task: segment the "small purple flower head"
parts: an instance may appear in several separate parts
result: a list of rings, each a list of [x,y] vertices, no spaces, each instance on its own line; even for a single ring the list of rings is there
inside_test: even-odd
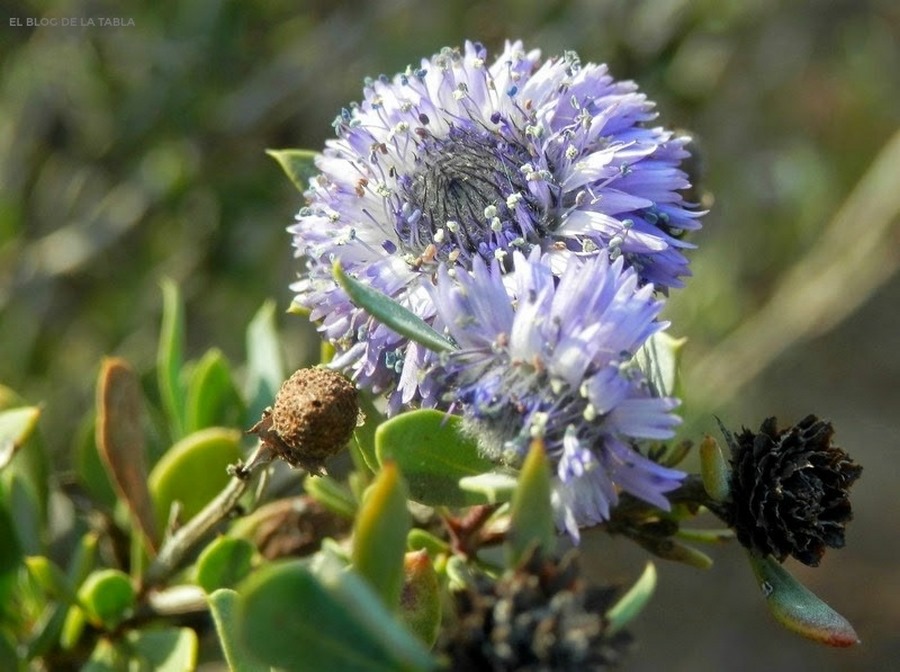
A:
[[[307,258],[307,273],[293,285],[297,304],[310,310],[325,337],[338,347],[337,368],[350,369],[357,382],[376,391],[394,390],[393,406],[416,400],[433,404],[435,391],[422,384],[422,369],[431,356],[355,308],[331,278],[332,262],[339,258],[346,272],[388,295],[430,323],[435,312],[425,289],[440,262],[471,268],[474,260],[499,261],[506,272],[514,251],[542,250],[557,276],[576,258],[591,257],[603,250],[635,270],[640,284],[653,283],[660,289],[679,286],[688,269],[680,233],[698,227],[698,212],[682,199],[689,182],[680,164],[688,157],[688,138],[648,124],[656,117],[653,106],[631,81],[614,81],[604,65],[582,64],[574,54],[541,62],[538,51],[528,51],[518,42],[509,44],[491,64],[482,45],[468,42],[462,51],[447,49],[398,75],[366,80],[363,102],[342,111],[333,124],[337,133],[316,161],[319,173],[306,192],[307,203],[290,229],[298,256]]]
[[[670,507],[664,493],[678,486],[684,474],[652,462],[636,450],[637,440],[670,438],[680,419],[673,413],[677,400],[656,396],[640,370],[633,363],[633,356],[650,335],[667,325],[656,321],[661,306],[649,284],[640,287],[636,270],[626,267],[621,256],[611,263],[604,253],[570,264],[558,281],[537,248],[527,257],[514,251],[514,270],[504,276],[499,263],[474,259],[472,270],[440,268],[437,283],[431,290],[439,319],[461,349],[442,355],[433,377],[441,379],[448,390],[447,398],[460,406],[468,428],[490,458],[514,464],[522,458],[533,437],[542,437],[556,470],[555,501],[559,524],[577,539],[579,528],[608,520],[611,507],[617,503],[619,488],[663,508]]]

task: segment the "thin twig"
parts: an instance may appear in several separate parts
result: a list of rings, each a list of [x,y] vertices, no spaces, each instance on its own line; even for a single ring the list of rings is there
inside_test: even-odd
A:
[[[268,447],[260,442],[246,464],[239,464],[230,470],[233,477],[222,491],[188,522],[171,536],[165,540],[162,547],[145,574],[143,581],[143,591],[159,584],[176,571],[185,555],[214,527],[228,516],[249,486],[250,474],[255,467],[269,462],[271,458]]]

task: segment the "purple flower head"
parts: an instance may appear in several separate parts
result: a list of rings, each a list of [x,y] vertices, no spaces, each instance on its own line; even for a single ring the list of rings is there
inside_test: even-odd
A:
[[[661,289],[678,286],[689,271],[679,234],[698,227],[698,213],[682,200],[689,181],[679,164],[688,157],[687,138],[648,124],[656,117],[653,106],[631,81],[614,81],[604,65],[581,64],[573,53],[541,63],[538,51],[528,51],[518,42],[508,44],[492,64],[481,44],[467,43],[462,51],[447,49],[398,75],[365,81],[363,102],[342,111],[334,123],[336,134],[316,161],[320,174],[311,181],[304,206],[291,229],[297,254],[307,259],[307,273],[293,285],[297,304],[310,310],[325,337],[338,347],[337,367],[349,369],[360,384],[378,391],[395,390],[392,406],[416,400],[434,404],[436,391],[422,381],[422,370],[433,357],[355,308],[331,278],[332,262],[338,258],[346,271],[431,322],[435,312],[425,288],[441,262],[471,268],[474,260],[499,261],[506,272],[514,251],[542,250],[556,276],[576,258],[591,257],[604,250],[636,270],[639,284],[653,283]]]
[[[606,521],[620,489],[665,509],[669,506],[664,493],[678,486],[684,474],[655,463],[639,453],[634,444],[643,439],[669,439],[680,419],[672,412],[678,400],[656,396],[632,357],[651,334],[667,326],[655,320],[661,307],[650,285],[640,286],[636,270],[626,267],[622,255],[611,263],[605,253],[571,263],[558,280],[537,248],[528,257],[514,251],[514,270],[504,275],[500,263],[473,259],[473,270],[439,268],[437,284],[430,289],[439,319],[461,349],[442,355],[433,376],[442,380],[449,398],[460,406],[468,429],[477,438],[485,453],[498,461],[515,463],[523,457],[533,437],[542,437],[556,470],[555,503],[560,525],[577,539],[578,528]]]

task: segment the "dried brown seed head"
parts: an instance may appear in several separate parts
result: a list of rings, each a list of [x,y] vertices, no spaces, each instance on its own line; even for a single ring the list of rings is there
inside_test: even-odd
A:
[[[322,473],[326,459],[338,453],[349,441],[360,417],[357,388],[345,376],[330,369],[314,367],[298,370],[284,383],[276,396],[274,406],[263,414],[263,418],[249,431],[256,434],[281,458],[294,467],[301,467],[312,473]]]
[[[789,555],[810,566],[818,565],[827,547],[839,548],[844,545],[845,525],[853,517],[848,490],[859,477],[862,469],[852,461],[846,453],[832,442],[833,426],[811,414],[795,425],[782,430],[777,430],[775,417],[763,422],[758,433],[745,429],[739,435],[725,434],[732,450],[732,470],[727,514],[740,542],[760,556],[771,555],[782,562]]]

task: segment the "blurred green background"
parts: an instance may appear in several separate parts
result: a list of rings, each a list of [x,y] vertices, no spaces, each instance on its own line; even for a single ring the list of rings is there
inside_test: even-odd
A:
[[[696,134],[702,190],[712,209],[699,236],[688,288],[674,294],[668,312],[674,334],[686,335],[686,423],[694,432],[713,431],[712,411],[732,427],[755,426],[768,414],[792,423],[811,411],[835,421],[839,443],[866,467],[855,493],[847,550],[829,553],[819,569],[791,568],[856,625],[864,644],[851,651],[825,650],[784,632],[767,615],[737,546],[713,549],[717,564],[708,572],[663,565],[658,596],[635,628],[639,644],[626,670],[890,670],[900,659],[900,579],[896,450],[900,440],[900,282],[893,273],[900,260],[898,127],[900,123],[900,7],[895,0],[792,1],[758,0],[652,1],[530,0],[366,0],[119,2],[0,2],[0,380],[44,407],[43,434],[65,470],[74,429],[91,406],[99,358],[118,353],[144,369],[152,367],[161,308],[160,278],[175,278],[187,299],[189,355],[217,345],[234,361],[242,361],[244,325],[268,296],[287,309],[291,296],[287,286],[298,270],[285,230],[302,201],[264,149],[287,147],[320,148],[331,132],[330,122],[341,106],[360,97],[363,76],[396,72],[445,46],[476,38],[495,52],[505,38],[518,38],[550,55],[576,48],[584,61],[606,61],[617,78],[634,78],[660,108],[661,122]],[[596,576],[630,582],[639,571],[644,556],[624,542],[589,534],[585,564]],[[312,332],[300,317],[281,318],[289,364],[302,366],[319,351]],[[116,17],[133,27],[27,26],[40,17]]]

